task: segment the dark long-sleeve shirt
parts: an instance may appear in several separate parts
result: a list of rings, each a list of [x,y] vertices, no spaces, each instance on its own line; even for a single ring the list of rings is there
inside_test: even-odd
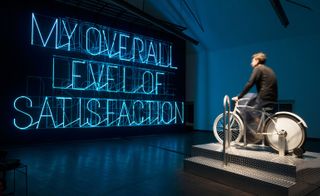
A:
[[[256,88],[258,93],[258,97],[263,100],[265,101],[269,101],[276,102],[278,97],[278,92],[277,79],[275,74],[273,70],[265,65],[261,64],[256,66],[253,70],[249,80],[245,86],[243,90],[238,97],[239,99],[249,92],[253,85],[256,85]]]

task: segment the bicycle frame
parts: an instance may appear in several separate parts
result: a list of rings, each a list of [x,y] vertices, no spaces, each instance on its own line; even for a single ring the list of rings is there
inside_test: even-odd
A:
[[[243,118],[242,114],[239,108],[241,107],[246,108],[248,108],[254,111],[261,113],[260,120],[259,118],[258,126],[256,132],[257,135],[268,135],[270,134],[279,135],[281,134],[281,130],[278,129],[277,124],[273,118],[272,117],[276,114],[273,114],[266,112],[264,108],[262,110],[258,110],[251,106],[246,105],[240,106],[239,106],[238,102],[239,101],[235,102],[234,110],[231,112],[238,114],[244,124],[248,123],[244,121]],[[268,120],[271,120],[275,125],[275,132],[273,133],[264,133],[264,129],[265,125]],[[243,137],[244,141],[244,145],[246,145],[247,144],[246,139],[246,129],[244,129]],[[243,98],[241,99],[242,101],[248,99],[250,98]],[[264,145],[264,137],[262,140]]]
[[[272,117],[279,114],[286,114],[291,116],[299,120],[302,125],[306,128],[307,128],[307,125],[303,119],[294,113],[281,111],[274,114],[269,113],[264,110],[264,107],[262,110],[258,110],[251,106],[243,105],[245,106],[239,106],[238,101],[236,103],[235,101],[234,111],[233,109],[232,113],[238,114],[239,117],[243,118],[239,109],[239,107],[243,107],[252,109],[254,111],[260,112],[261,114],[261,118],[260,118],[257,130],[258,133],[257,134],[267,135],[272,134],[270,135],[275,134],[279,135],[282,134],[282,130],[279,130],[279,129],[275,121],[276,120]],[[275,133],[263,133],[265,125],[268,120],[270,120],[274,123],[275,127]],[[240,100],[249,100],[249,98],[243,98]],[[245,123],[243,119],[241,119],[241,120]]]
[[[256,143],[262,140],[264,146],[264,141],[267,141],[271,147],[279,152],[279,155],[283,155],[287,152],[293,152],[293,150],[302,146],[305,140],[307,126],[303,119],[294,113],[283,111],[277,112],[274,114],[269,112],[268,108],[263,108],[259,110],[249,105],[246,101],[251,99],[249,98],[243,98],[236,102],[235,102],[234,106],[230,112],[230,116],[229,120],[230,126],[230,133],[232,136],[232,141],[238,142],[242,139],[245,147],[247,144],[247,139],[252,143]],[[225,112],[216,117],[213,124],[213,132],[218,141],[223,144],[223,139],[227,134],[220,131],[225,131],[227,124],[223,124],[226,120],[223,115]],[[249,110],[243,110],[246,106]],[[246,116],[248,112],[251,115]],[[250,139],[246,137],[250,135]],[[251,124],[255,126],[250,127]]]

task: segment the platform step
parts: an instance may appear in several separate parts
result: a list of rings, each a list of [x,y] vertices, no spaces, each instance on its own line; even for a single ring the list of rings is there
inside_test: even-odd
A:
[[[228,161],[231,163],[240,165],[264,171],[286,176],[292,181],[295,181],[296,177],[296,158],[289,156],[280,156],[275,153],[268,147],[262,147],[255,145],[250,145],[245,148],[238,146],[232,146],[228,151]],[[191,156],[197,156],[206,157],[212,159],[222,161],[223,159],[222,145],[215,143],[210,143],[208,144],[196,145],[192,147],[192,151]]]
[[[236,164],[230,163],[226,166],[223,166],[223,161],[199,156],[189,158],[185,159],[184,167],[185,171],[207,178],[208,178],[220,183],[249,192],[260,195],[289,195],[290,189],[292,190],[296,183],[289,177],[279,174],[275,174],[257,169]]]

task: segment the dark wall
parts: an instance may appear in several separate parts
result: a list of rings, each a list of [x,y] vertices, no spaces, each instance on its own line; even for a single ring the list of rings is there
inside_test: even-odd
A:
[[[157,31],[147,27],[143,27],[127,23],[117,19],[108,17],[59,3],[50,1],[24,1],[18,2],[12,1],[1,8],[1,20],[2,28],[1,32],[2,56],[0,84],[2,89],[0,107],[1,112],[0,117],[1,130],[0,143],[20,143],[38,141],[44,141],[94,138],[114,136],[120,136],[167,132],[181,130],[184,125],[176,125],[137,127],[116,127],[81,129],[77,128],[67,129],[42,129],[20,130],[13,126],[13,120],[16,112],[12,104],[17,97],[30,94],[37,95],[40,91],[42,95],[51,96],[65,93],[57,91],[38,89],[40,81],[45,86],[50,86],[52,55],[66,55],[65,51],[39,47],[30,44],[31,34],[31,15],[33,12],[41,15],[53,17],[67,17],[98,24],[137,34],[151,37],[173,43],[173,64],[178,66],[179,70],[176,72],[175,79],[176,90],[174,99],[177,101],[184,101],[185,88],[184,87],[185,75],[184,71],[185,59],[185,42],[178,38],[162,31]],[[106,93],[86,92],[81,96],[101,98],[109,96]],[[165,99],[165,96],[151,96],[150,99]],[[80,54],[73,53],[72,57],[83,58]],[[80,96],[75,92],[71,92],[72,96]]]

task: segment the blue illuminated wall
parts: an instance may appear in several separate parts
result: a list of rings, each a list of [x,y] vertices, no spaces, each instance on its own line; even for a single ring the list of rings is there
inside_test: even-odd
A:
[[[302,36],[267,42],[253,44],[211,52],[202,52],[198,55],[188,57],[200,66],[194,71],[195,75],[196,87],[193,95],[189,95],[190,99],[194,99],[196,106],[195,114],[196,122],[196,128],[200,130],[206,130],[211,131],[214,119],[223,109],[223,98],[225,94],[232,96],[236,95],[240,92],[247,81],[252,70],[250,66],[251,54],[257,51],[265,51],[269,56],[267,64],[274,69],[278,77],[279,89],[279,100],[294,100],[294,105],[293,110],[307,122],[308,128],[307,137],[320,138],[320,134],[318,130],[320,129],[319,116],[315,111],[317,110],[317,101],[320,97],[319,85],[318,85],[320,69],[318,59],[320,47],[320,36],[316,35],[311,35],[307,36]]]
[[[167,33],[119,21],[73,8],[57,3],[42,3],[36,2],[18,6],[9,4],[3,13],[3,23],[6,28],[1,33],[1,37],[6,38],[4,43],[7,49],[4,61],[9,71],[2,76],[1,81],[3,88],[1,108],[5,111],[0,123],[5,127],[2,138],[10,138],[15,141],[24,138],[41,137],[46,135],[63,137],[63,128],[66,135],[92,135],[103,132],[129,134],[143,133],[155,131],[164,132],[173,129],[181,129],[184,125],[184,88],[185,42]]]
[[[308,9],[288,1],[281,1],[282,6],[289,20],[290,24],[284,29],[270,2],[271,1],[233,0],[224,1],[200,0],[173,1],[147,0],[144,6],[146,10],[171,22],[187,27],[185,33],[195,38],[201,43],[197,46],[187,44],[186,77],[186,101],[194,103],[194,129],[212,131],[212,124],[215,117],[223,110],[222,104],[224,94],[232,96],[236,95],[241,91],[251,72],[250,62],[252,53],[259,51],[265,51],[269,57],[267,64],[275,70],[278,76],[279,88],[279,100],[294,100],[294,112],[301,116],[309,126],[307,137],[320,138],[320,129],[319,116],[317,111],[320,94],[318,85],[320,69],[318,57],[320,49],[320,11],[320,1],[315,0],[298,2],[311,9]]]

